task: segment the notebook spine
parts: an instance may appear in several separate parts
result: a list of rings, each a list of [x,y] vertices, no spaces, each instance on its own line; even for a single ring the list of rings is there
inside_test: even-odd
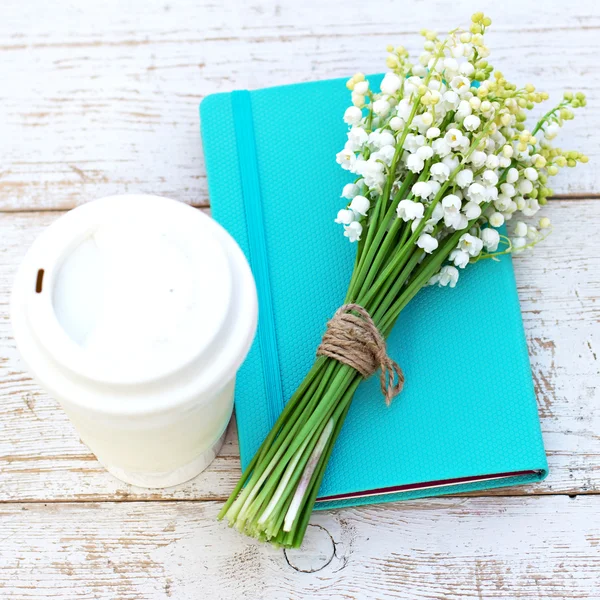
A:
[[[264,222],[251,97],[250,91],[233,91],[231,97],[239,167],[249,245],[249,258],[256,283],[259,303],[259,316],[257,334],[264,375],[265,389],[271,428],[284,407],[284,398],[275,323]]]

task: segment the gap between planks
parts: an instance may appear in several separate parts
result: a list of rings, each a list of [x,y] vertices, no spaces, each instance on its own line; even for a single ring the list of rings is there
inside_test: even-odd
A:
[[[117,495],[112,498],[99,498],[79,499],[75,498],[53,499],[16,499],[12,500],[0,499],[0,506],[20,505],[79,504],[111,504],[164,503],[221,503],[227,500],[229,496],[211,496],[191,498],[148,497],[135,496],[130,498],[125,495]],[[571,494],[566,492],[537,492],[526,494],[511,493],[501,494],[471,492],[467,494],[446,494],[439,496],[416,498],[409,500],[400,500],[388,503],[378,503],[367,506],[380,506],[408,504],[413,504],[438,498],[458,499],[483,498],[499,500],[517,498],[525,499],[530,498],[568,497],[574,500],[579,496],[600,496],[600,490],[590,490]],[[314,512],[329,512],[336,509],[328,509]]]
[[[67,212],[77,207],[78,205],[70,208],[58,207],[40,207],[18,208],[0,208],[0,214],[34,213],[58,213]],[[568,200],[572,201],[591,200],[600,200],[600,193],[573,193],[569,194],[559,194],[549,197],[549,202],[556,200]],[[206,202],[202,202],[198,203],[191,203],[190,205],[195,208],[202,209],[210,209],[210,203]]]

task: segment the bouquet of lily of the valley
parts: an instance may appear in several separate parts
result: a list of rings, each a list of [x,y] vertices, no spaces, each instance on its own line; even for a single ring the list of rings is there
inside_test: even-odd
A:
[[[530,249],[551,231],[548,217],[531,222],[552,194],[547,181],[562,167],[588,161],[580,152],[559,150],[551,142],[564,122],[573,118],[573,109],[586,105],[583,94],[564,93],[564,98],[529,128],[526,114],[549,97],[529,84],[520,88],[491,67],[483,35],[492,21],[481,13],[475,13],[469,30],[456,29],[442,40],[432,31],[424,30],[424,53],[412,64],[404,47],[388,47],[387,68],[377,93],[361,73],[348,80],[352,103],[343,116],[350,128],[346,145],[336,158],[341,167],[356,175],[355,181],[345,186],[341,195],[349,202],[336,216],[347,238],[357,244],[356,260],[345,301],[328,324],[314,364],[249,465],[220,514],[242,532],[290,548],[301,544],[330,454],[360,380],[380,370],[382,391],[388,403],[401,389],[404,379],[400,367],[387,356],[384,342],[404,307],[425,285],[456,286],[461,269],[480,260]]]

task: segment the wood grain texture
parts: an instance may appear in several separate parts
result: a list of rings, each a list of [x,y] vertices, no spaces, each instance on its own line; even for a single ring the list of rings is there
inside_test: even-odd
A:
[[[544,436],[550,464],[550,476],[541,484],[481,493],[505,495],[526,494],[575,494],[600,492],[600,363],[597,358],[600,353],[600,263],[594,234],[581,234],[582,214],[591,233],[600,225],[600,200],[564,200],[552,202],[546,213],[556,225],[553,235],[531,255],[518,256],[515,261],[517,279]],[[215,500],[225,498],[233,488],[239,475],[238,449],[235,434],[230,432],[225,450],[207,471],[190,483],[166,490],[142,490],[119,482],[106,473],[80,441],[63,412],[29,377],[20,362],[11,336],[8,317],[9,290],[16,266],[37,234],[61,213],[0,213],[0,237],[3,241],[0,257],[0,446],[0,501],[33,501],[175,499]]]
[[[548,1],[415,0],[408,5],[390,0],[349,3],[343,0],[176,0],[106,0],[101,2],[3,0],[0,10],[0,302],[0,598],[60,600],[215,599],[406,599],[411,600],[600,598],[600,260],[596,243],[600,220],[600,149],[596,141],[600,123],[600,3],[593,0]],[[134,192],[156,193],[206,208],[208,199],[197,112],[199,101],[210,93],[382,71],[386,43],[402,43],[415,53],[422,44],[417,32],[423,25],[442,31],[468,20],[474,10],[485,10],[495,21],[489,36],[493,63],[519,85],[531,81],[558,99],[564,88],[582,89],[590,103],[559,139],[563,147],[581,149],[590,156],[591,164],[562,174],[552,183],[558,195],[570,198],[552,203],[547,213],[556,225],[554,235],[532,255],[517,257],[515,268],[551,476],[539,485],[482,492],[483,497],[449,497],[314,514],[303,549],[286,553],[248,540],[215,521],[216,511],[239,477],[239,452],[233,423],[220,457],[193,482],[167,490],[144,490],[123,484],[106,473],[79,439],[63,412],[28,376],[17,355],[9,324],[9,295],[15,269],[32,240],[64,210],[104,195]]]
[[[369,73],[383,71],[387,43],[402,43],[414,53],[421,51],[419,29],[425,26],[443,31],[468,22],[471,12],[485,8],[496,21],[489,34],[493,63],[520,85],[532,81],[557,101],[565,88],[581,89],[590,96],[585,115],[569,124],[560,144],[585,151],[594,163],[600,156],[595,137],[600,125],[600,75],[597,66],[600,43],[600,3],[590,0],[571,2],[567,10],[562,0],[539,2],[512,0],[489,6],[479,0],[432,0],[412,2],[406,11],[393,0],[374,0],[349,5],[346,1],[238,0],[119,1],[81,4],[66,0],[45,4],[40,1],[3,0],[0,24],[0,49],[3,55],[0,94],[0,210],[64,209],[104,195],[138,191],[157,193],[197,205],[207,205],[208,200],[197,116],[199,100],[210,93],[348,76],[359,70]],[[591,166],[559,175],[554,186],[558,194],[597,194],[600,189],[600,173]]]
[[[206,597],[216,600],[268,599],[277,600],[407,599],[434,600],[529,598],[533,600],[600,597],[600,529],[596,498],[551,496],[526,498],[450,498],[314,514],[305,546],[300,552],[283,552],[244,537],[214,520],[219,506],[215,503],[174,502],[31,505],[0,505],[1,534],[0,593],[3,599],[77,600],[103,598],[114,600],[195,599]]]

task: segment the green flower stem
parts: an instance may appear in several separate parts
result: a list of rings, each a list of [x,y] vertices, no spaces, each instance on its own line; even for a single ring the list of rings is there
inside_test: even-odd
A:
[[[331,419],[324,418],[315,431],[312,437],[307,439],[290,464],[273,499],[258,521],[258,526],[265,522],[264,532],[274,536],[281,526],[283,519],[288,512],[293,498],[297,495],[300,482],[307,470],[307,466],[314,455],[327,424]],[[334,413],[334,406],[330,412]]]
[[[242,475],[241,482],[245,482],[251,475],[250,481],[242,490],[238,491],[239,495],[236,500],[236,490],[240,487],[239,483],[227,502],[219,514],[219,518],[226,516],[231,521],[236,519],[245,503],[253,492],[255,493],[266,475],[271,471],[278,452],[284,442],[298,430],[302,423],[301,416],[310,399],[316,396],[315,393],[323,378],[317,378],[316,373],[328,364],[325,358],[318,359],[295,395],[298,406],[293,406],[291,400],[287,405],[275,425],[255,455],[259,460],[251,462]],[[301,390],[306,390],[306,394],[298,394]]]
[[[365,241],[360,253],[360,259],[357,257],[354,270],[349,285],[349,289],[352,289],[359,284],[357,282],[366,262],[366,257],[369,253],[372,245],[373,239],[376,235],[377,228],[374,223],[377,221],[382,205],[382,197],[380,196],[377,201],[375,206],[367,228],[367,232]]]
[[[270,478],[265,484],[266,476],[258,480],[255,489],[249,496],[242,508],[239,515],[240,520],[252,519],[260,512],[269,494],[273,492],[278,481],[288,463],[306,438],[311,436],[315,427],[318,426],[318,411],[324,409],[322,397],[329,384],[334,385],[335,381],[334,375],[338,369],[334,362],[329,361],[324,375],[320,381],[316,390],[309,402],[297,419],[290,419],[293,425],[286,437],[280,436],[277,450],[270,461],[266,471]]]
[[[395,280],[391,279],[393,285],[390,289],[378,296],[374,305],[369,311],[373,316],[374,321],[378,323],[383,320],[388,310],[397,298],[413,271],[425,254],[421,248],[414,250],[413,254],[402,271]]]
[[[334,419],[330,418],[320,435],[317,443],[311,453],[308,461],[301,473],[301,478],[294,493],[292,501],[285,515],[284,522],[283,531],[288,532],[292,530],[292,526],[295,520],[314,473],[332,432],[335,424]]]
[[[268,452],[273,448],[273,444],[276,437],[287,432],[291,428],[290,420],[296,420],[303,409],[303,403],[307,402],[309,398],[313,396],[320,380],[319,378],[324,372],[327,366],[327,362],[324,357],[318,357],[313,366],[301,384],[297,391],[286,405],[282,413],[268,436],[260,447],[257,453],[260,461],[264,460]]]
[[[275,488],[287,465],[299,448],[307,436],[312,436],[319,425],[328,419],[335,405],[339,393],[343,393],[347,386],[349,373],[353,369],[335,361],[330,361],[333,366],[333,378],[327,383],[325,392],[321,399],[317,397],[307,411],[308,417],[300,430],[295,435],[291,433],[274,461],[274,467],[269,470],[269,481],[261,480],[257,488],[260,490],[251,495],[251,500],[247,500],[237,520],[243,525],[247,519],[253,520],[262,509],[266,508],[266,500],[269,494],[274,492]]]
[[[315,501],[332,451],[341,430],[347,414],[350,407],[352,398],[358,386],[363,379],[356,371],[353,380],[338,406],[339,413],[334,416],[335,425],[326,447],[322,455],[317,468],[313,475],[309,489],[304,502],[302,510],[297,518],[296,522],[292,524],[292,531],[286,535],[285,540],[292,547],[299,547],[304,536],[312,510]]]
[[[365,257],[364,261],[357,266],[356,265],[349,285],[345,303],[349,303],[353,301],[358,289],[362,286],[366,273],[370,268],[372,263],[383,240],[387,235],[388,232],[386,227],[379,227],[376,235],[373,241],[369,246],[367,255]],[[395,195],[393,201],[386,214],[384,219],[384,223],[391,221],[395,214],[397,206],[401,199],[405,196],[408,189],[412,186],[415,181],[416,177],[411,174],[405,181]]]
[[[403,223],[401,219],[394,215],[397,204],[395,204],[394,211],[390,217],[393,221],[389,230],[385,227],[380,227],[388,234],[383,238],[383,242],[380,248],[376,248],[377,253],[372,256],[370,261],[367,261],[368,269],[365,269],[367,273],[360,285],[361,289],[368,289],[372,284],[374,279],[381,270],[382,265],[386,265],[388,256],[396,249],[403,246],[399,245],[396,235]],[[425,181],[429,176],[429,161],[421,173],[417,181]],[[413,194],[407,194],[406,198],[412,198]]]
[[[559,104],[545,114],[543,116],[538,122],[532,132],[532,135],[535,136],[545,123],[549,121],[557,112],[569,105],[569,102],[566,100],[562,100]]]
[[[456,246],[463,232],[462,230],[456,232],[446,240],[442,247],[433,254],[429,256],[427,260],[423,262],[412,280],[408,282],[407,286],[401,295],[388,310],[382,320],[380,326],[380,330],[386,338],[390,333],[401,311],[408,303],[439,269],[452,251]],[[470,227],[476,220],[472,220],[469,224],[467,232]]]

